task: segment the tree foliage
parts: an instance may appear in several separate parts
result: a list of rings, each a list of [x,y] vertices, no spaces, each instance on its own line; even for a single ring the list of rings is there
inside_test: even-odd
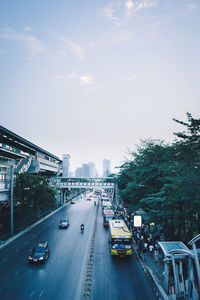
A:
[[[188,123],[174,119],[174,121],[186,127],[186,131],[175,133],[177,140],[170,144],[157,140],[150,140],[142,141],[135,152],[130,153],[131,158],[124,163],[120,168],[120,172],[118,180],[118,186],[123,200],[136,208],[142,208],[148,213],[153,221],[162,225],[165,232],[166,237],[172,240],[175,239],[187,240],[194,236],[198,232],[200,225],[200,119],[195,119],[187,112]]]
[[[39,175],[34,175],[23,173],[22,174],[18,174],[16,177],[16,184],[14,190],[14,194],[16,199],[21,203],[22,207],[31,207],[29,206],[38,207],[46,207],[55,204],[55,190],[49,186],[47,178],[43,176]]]

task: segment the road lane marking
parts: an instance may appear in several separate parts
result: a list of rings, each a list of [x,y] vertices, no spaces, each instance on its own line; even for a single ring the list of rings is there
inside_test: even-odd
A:
[[[16,271],[14,275],[17,276],[20,272],[20,270]]]
[[[44,291],[41,291],[40,295],[38,296],[41,297],[43,295]]]
[[[31,298],[35,293],[35,290],[33,290],[30,295]]]

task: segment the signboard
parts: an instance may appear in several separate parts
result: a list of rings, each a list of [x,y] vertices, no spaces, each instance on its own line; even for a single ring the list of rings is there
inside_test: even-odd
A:
[[[134,227],[141,227],[142,225],[142,216],[135,215],[134,218]]]

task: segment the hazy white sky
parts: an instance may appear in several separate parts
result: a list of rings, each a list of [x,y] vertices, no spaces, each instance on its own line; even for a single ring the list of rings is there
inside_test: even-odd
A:
[[[126,155],[127,148],[133,149],[140,139],[157,138],[172,141],[174,131],[183,130],[172,119],[186,120],[186,111],[191,112],[194,118],[199,118],[200,102],[200,0],[118,0],[114,1],[80,0],[21,0],[13,1],[1,0],[0,5],[0,75],[1,125],[18,134],[57,156],[62,157],[62,153],[69,153],[71,157],[71,165],[72,171],[84,162],[92,161],[96,163],[99,173],[102,173],[102,158],[110,159],[112,168],[120,165]]]

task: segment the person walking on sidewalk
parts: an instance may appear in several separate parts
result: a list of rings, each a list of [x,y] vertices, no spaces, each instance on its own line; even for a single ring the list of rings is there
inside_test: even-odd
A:
[[[146,261],[147,259],[147,247],[144,247],[142,250],[142,257],[143,261]]]
[[[153,248],[154,248],[152,244],[149,245],[149,251],[151,257],[153,253]]]
[[[154,253],[154,258],[156,263],[158,263],[158,261],[159,257],[158,259],[159,252],[157,248],[155,248]]]

